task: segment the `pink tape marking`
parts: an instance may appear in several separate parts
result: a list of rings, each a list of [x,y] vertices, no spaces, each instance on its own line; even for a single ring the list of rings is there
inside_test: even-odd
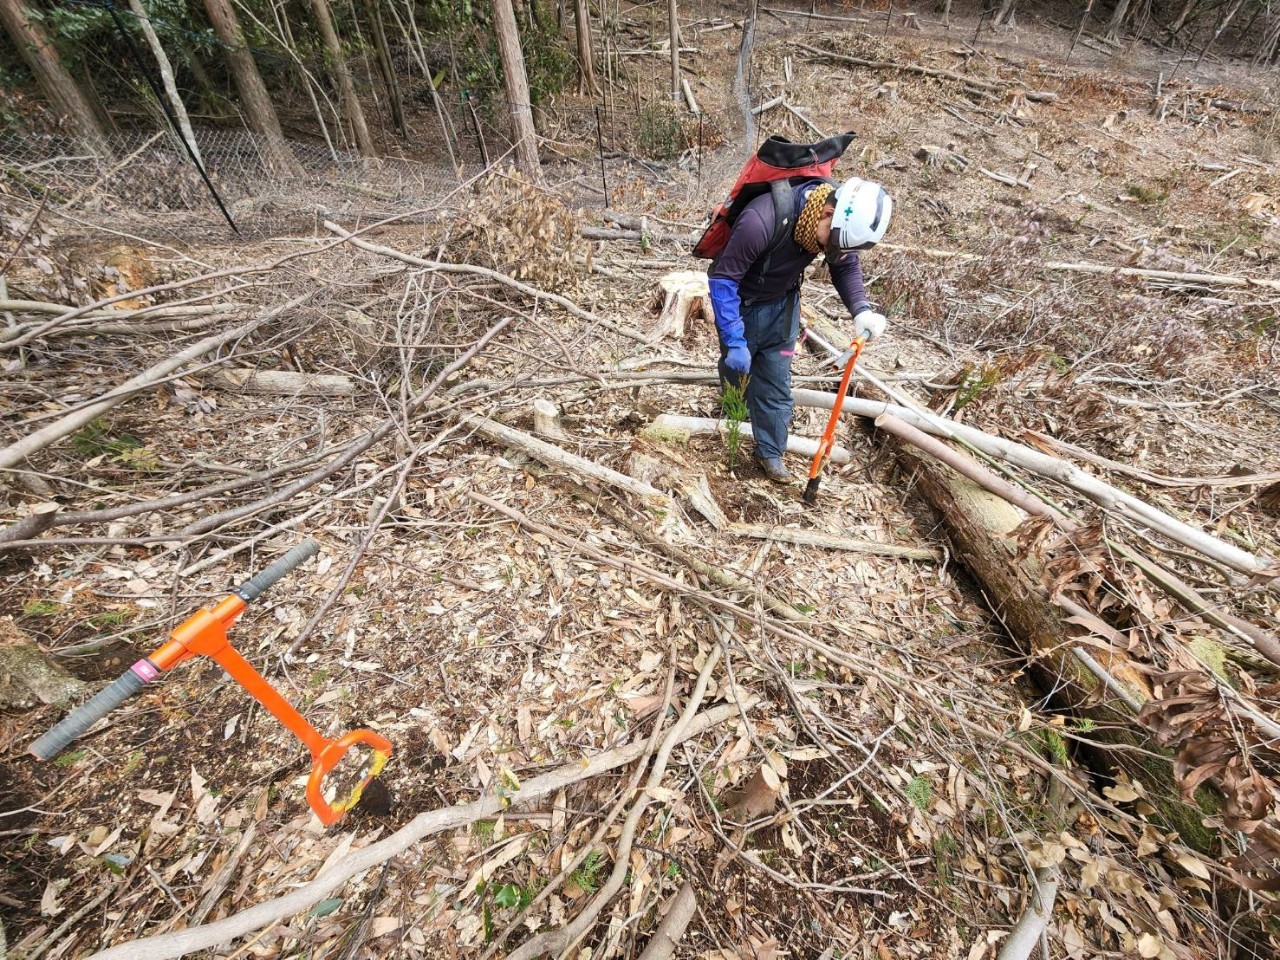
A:
[[[794,356],[796,351],[793,349],[791,350],[784,350],[780,351],[780,355],[788,357]]]
[[[147,659],[144,658],[132,665],[131,669],[139,678],[148,683],[156,679],[160,674],[159,669]]]

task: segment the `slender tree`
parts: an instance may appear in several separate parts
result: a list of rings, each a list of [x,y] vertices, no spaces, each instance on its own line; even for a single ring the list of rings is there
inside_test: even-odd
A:
[[[172,65],[151,22],[147,11],[140,0],[129,0],[129,7],[156,60],[165,93],[170,105],[173,116],[178,126],[180,135],[184,137],[198,165],[203,167],[203,162],[185,106],[177,89]]]
[[[401,137],[407,140],[409,136],[404,113],[399,83],[395,71],[381,10],[381,0],[367,0],[368,12],[374,37],[375,51],[381,75],[388,94],[393,121]]]
[[[588,0],[574,0],[574,12],[576,43],[576,52],[579,69],[579,92],[592,96],[599,96],[601,92],[594,71],[590,18]]]
[[[757,127],[750,99],[750,69],[759,5],[758,0],[749,0],[743,22],[743,31],[741,36],[733,87],[733,91],[743,117],[744,129],[743,155],[749,155],[755,150],[756,144]]]
[[[327,0],[311,0],[312,9],[326,49],[330,72],[339,91],[343,112],[350,127],[359,152],[365,156],[377,156],[376,148],[360,103],[356,95],[350,71],[335,28]]]
[[[1206,42],[1195,62],[1192,69],[1197,68],[1212,45],[1226,30],[1243,5],[1244,0],[1235,0],[1234,4],[1225,13],[1213,33]]]
[[[1185,0],[1173,22],[1169,27],[1168,30],[1171,37],[1176,36],[1181,30],[1187,21],[1199,0]]]
[[[1065,59],[1069,61],[1071,56],[1083,33],[1091,15],[1094,6],[1095,0],[1087,0],[1086,6],[1074,35]]]
[[[215,88],[196,51],[188,41],[184,39],[180,42],[183,56],[183,65],[190,73],[195,86],[199,101],[206,111],[212,111],[222,99]]]
[[[1121,31],[1130,6],[1130,0],[1118,0],[1117,4],[1114,10],[1105,33],[1106,37],[1111,40],[1117,39]]]
[[[94,112],[90,103],[71,74],[62,64],[42,24],[33,19],[21,0],[0,0],[0,20],[30,69],[47,101],[57,114],[66,121],[78,136],[96,147],[103,142],[105,133]]]
[[[530,96],[523,55],[520,46],[512,0],[493,0],[495,30],[504,77],[505,90],[513,122],[515,158],[517,166],[536,182],[541,182],[541,170],[537,147],[537,136],[533,121]]]
[[[211,25],[222,44],[222,50],[235,83],[250,127],[265,139],[267,163],[280,174],[301,177],[303,172],[285,140],[275,109],[245,41],[235,13],[228,0],[204,0],[205,8]]]
[[[677,0],[668,0],[668,12],[671,53],[671,96],[673,100],[679,100],[681,96],[681,81],[679,49],[680,45],[680,33],[678,21]]]

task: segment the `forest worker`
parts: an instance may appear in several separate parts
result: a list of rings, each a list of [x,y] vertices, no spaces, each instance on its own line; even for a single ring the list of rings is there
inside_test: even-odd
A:
[[[825,255],[833,283],[854,321],[854,335],[870,341],[885,330],[886,319],[867,299],[858,251],[873,247],[885,234],[892,212],[892,200],[880,185],[854,177],[837,188],[824,180],[808,180],[793,186],[796,215],[794,228],[771,253],[768,248],[774,235],[775,203],[768,192],[752,200],[734,222],[727,246],[709,268],[709,289],[720,342],[720,382],[739,388],[746,379],[746,402],[755,443],[754,458],[769,480],[785,485],[793,479],[782,461],[793,411],[790,370],[799,331],[800,289],[806,267],[821,253]]]

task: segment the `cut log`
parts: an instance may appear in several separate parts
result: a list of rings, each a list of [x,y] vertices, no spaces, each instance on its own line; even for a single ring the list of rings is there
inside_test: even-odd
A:
[[[1079,642],[1071,636],[1065,612],[1049,601],[1033,559],[1019,559],[1016,532],[1025,517],[1015,507],[903,441],[895,440],[892,445],[899,463],[914,477],[916,488],[944,522],[956,557],[981,585],[995,613],[1031,664],[1031,669],[1056,706],[1096,722],[1091,737],[1101,746],[1093,760],[1113,775],[1123,773],[1147,786],[1147,797],[1188,846],[1209,853],[1214,839],[1203,827],[1202,820],[1217,809],[1207,811],[1182,803],[1170,760],[1157,756],[1129,710],[1073,652]],[[1151,688],[1124,651],[1113,646],[1092,656],[1125,689],[1126,697],[1145,702],[1152,697]]]
[[[44,502],[35,506],[27,516],[5,528],[0,529],[0,543],[31,539],[35,538],[55,525],[61,505],[55,502]]]
[[[679,942],[697,910],[697,900],[692,883],[686,880],[671,902],[666,915],[638,960],[668,960],[673,954]]]
[[[225,390],[251,394],[289,396],[319,396],[334,397],[352,395],[355,390],[354,384],[348,376],[334,374],[302,373],[282,370],[258,370],[250,368],[233,368],[215,371],[206,379],[209,385]]]
[[[691,113],[695,115],[701,115],[701,110],[695,98],[687,78],[681,78],[681,86],[686,102]]]
[[[999,459],[1070,487],[1109,511],[1125,517],[1232,569],[1250,575],[1275,576],[1280,565],[1275,559],[1250,553],[1190,525],[1066,462],[1005,439],[988,434],[971,426],[898,405],[848,396],[841,407],[844,414],[873,418],[888,413],[930,434],[957,439],[989,456]],[[795,388],[792,393],[796,405],[831,409],[835,394]]]
[[[462,417],[464,422],[489,439],[521,451],[551,467],[562,469],[578,480],[590,484],[602,484],[638,497],[647,504],[655,506],[670,506],[670,499],[666,494],[652,486],[627,475],[598,464],[494,420],[476,415]]]
[[[861,554],[924,561],[936,561],[940,558],[936,551],[917,547],[908,547],[852,538],[816,531],[741,523],[729,523],[725,530],[732,534],[745,537]]]
[[[692,436],[727,436],[730,428],[730,421],[664,414],[654,419],[641,434],[648,439],[660,442],[686,442]],[[787,452],[811,458],[817,453],[818,441],[809,438],[790,435],[787,442]],[[841,447],[833,447],[829,459],[835,463],[848,463],[851,459],[850,451]],[[749,423],[741,423],[740,436],[751,438],[753,434]]]

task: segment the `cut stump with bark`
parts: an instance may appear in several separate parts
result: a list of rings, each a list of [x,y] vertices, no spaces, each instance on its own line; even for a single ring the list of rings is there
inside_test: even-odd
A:
[[[649,342],[653,343],[667,336],[677,340],[684,337],[689,321],[700,318],[713,319],[709,296],[707,276],[704,271],[676,271],[665,275],[659,279],[653,305],[658,309],[658,318],[649,332]]]
[[[83,697],[89,689],[89,685],[75,677],[41,651],[34,641],[15,625],[11,619],[0,619],[0,710],[26,710],[38,704],[65,706]]]

